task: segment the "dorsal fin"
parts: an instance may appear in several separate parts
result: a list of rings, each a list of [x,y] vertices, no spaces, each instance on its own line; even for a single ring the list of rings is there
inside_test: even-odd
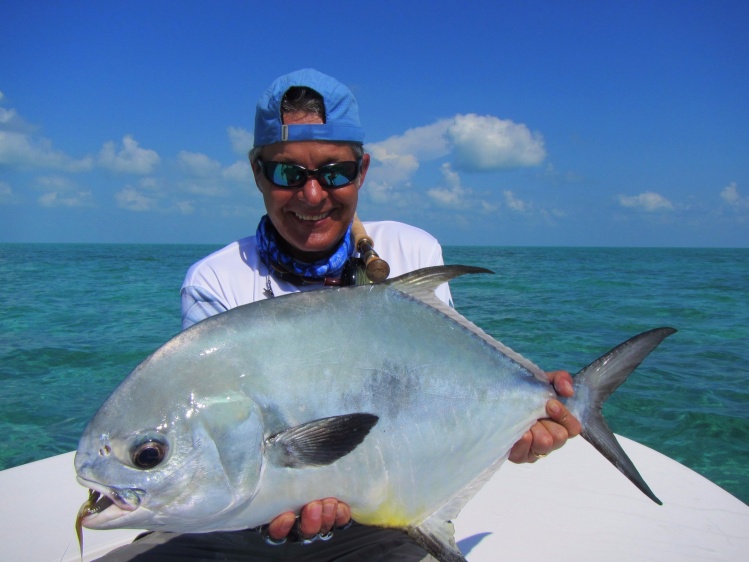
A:
[[[434,292],[438,286],[460,276],[467,274],[485,273],[494,274],[491,270],[478,267],[462,265],[449,265],[445,266],[436,266],[419,269],[386,281],[385,283],[420,300],[435,299]]]
[[[441,312],[514,361],[527,369],[538,379],[548,383],[548,378],[544,371],[524,357],[493,338],[438,298],[434,292],[438,286],[462,275],[469,274],[484,273],[495,274],[491,270],[479,267],[460,265],[449,265],[445,266],[436,266],[424,268],[410,272],[385,282],[389,286],[410,296]]]

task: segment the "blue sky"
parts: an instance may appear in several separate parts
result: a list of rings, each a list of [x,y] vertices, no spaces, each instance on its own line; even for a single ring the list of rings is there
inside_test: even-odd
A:
[[[361,194],[359,215],[364,219],[394,219],[421,226],[445,244],[604,246],[749,246],[749,3],[742,1],[522,2],[266,2],[194,1],[68,2],[3,0],[0,22],[0,242],[120,242],[225,243],[253,233],[263,210],[245,155],[252,142],[252,122],[257,98],[276,76],[310,66],[340,79],[356,93],[373,163]]]

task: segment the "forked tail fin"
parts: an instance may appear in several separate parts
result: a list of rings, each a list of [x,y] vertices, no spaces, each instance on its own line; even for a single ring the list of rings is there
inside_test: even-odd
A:
[[[662,505],[641,476],[618,442],[602,415],[602,407],[607,398],[624,382],[629,374],[667,337],[677,331],[673,328],[665,327],[651,330],[640,334],[619,345],[583,369],[574,378],[575,395],[567,403],[568,410],[581,422],[583,428],[581,435],[599,451],[645,494],[657,504]]]

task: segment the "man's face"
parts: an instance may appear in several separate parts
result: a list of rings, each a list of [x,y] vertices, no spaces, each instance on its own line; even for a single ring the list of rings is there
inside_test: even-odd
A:
[[[361,174],[354,183],[338,188],[323,188],[314,177],[310,177],[304,186],[296,189],[286,189],[275,186],[264,176],[259,166],[252,165],[256,183],[263,196],[268,215],[278,232],[288,245],[285,249],[296,257],[308,262],[327,257],[344,235],[355,214],[358,198],[358,191],[364,179],[369,163],[369,155],[365,154],[362,161]],[[272,144],[261,149],[260,161],[272,161],[296,164],[310,170],[332,163],[356,160],[350,145],[319,141],[298,141]],[[284,120],[285,124],[321,123],[318,117],[291,115],[286,114]]]

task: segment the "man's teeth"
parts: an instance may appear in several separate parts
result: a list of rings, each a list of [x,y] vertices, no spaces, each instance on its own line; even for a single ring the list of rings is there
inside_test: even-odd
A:
[[[327,213],[315,215],[307,215],[298,213],[294,213],[299,219],[309,221],[316,221],[321,220],[327,217],[328,215]]]

